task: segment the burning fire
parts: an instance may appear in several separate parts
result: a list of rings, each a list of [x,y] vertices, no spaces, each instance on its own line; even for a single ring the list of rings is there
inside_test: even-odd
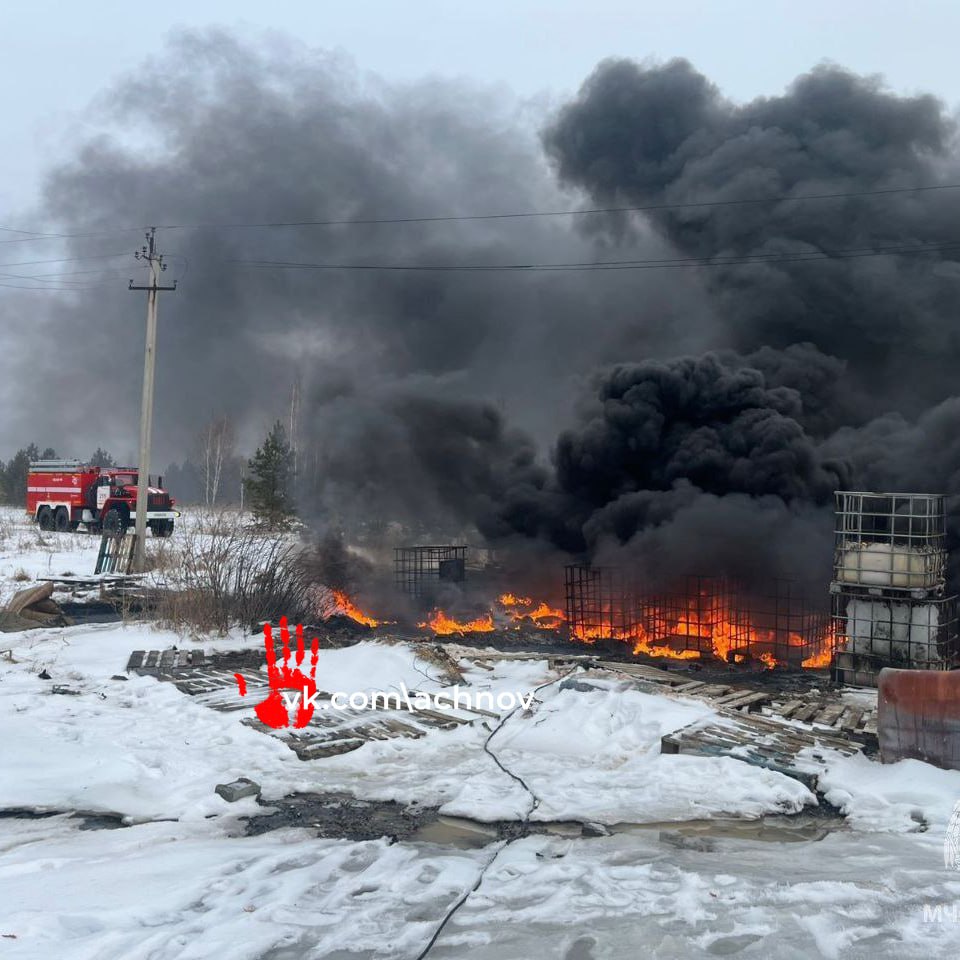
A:
[[[771,670],[779,664],[773,652],[784,640],[773,631],[733,622],[736,617],[721,597],[704,594],[667,607],[649,603],[640,613],[639,622],[626,627],[614,625],[610,612],[606,611],[598,624],[575,624],[571,632],[573,637],[585,643],[592,643],[601,638],[631,643],[633,654],[681,660],[694,659],[711,654],[723,661],[742,662],[754,657]],[[500,609],[469,619],[460,620],[441,609],[435,609],[418,627],[442,636],[492,632],[510,622],[515,628],[524,622],[531,622],[541,629],[556,630],[566,622],[565,612],[545,602],[508,592],[500,595],[496,601]],[[333,590],[330,615],[338,613],[370,628],[390,622],[378,619],[360,609],[344,591]],[[801,661],[804,668],[822,668],[830,666],[836,639],[831,630],[824,635],[818,650]],[[808,642],[799,633],[789,633],[789,647],[803,649]]]
[[[511,593],[504,593],[498,599],[499,604],[507,609],[512,619],[517,622],[526,619],[534,621],[538,626],[547,629],[558,629],[566,619],[564,612],[542,601],[535,606],[532,597],[519,597]]]
[[[666,607],[658,604],[647,604],[639,613],[638,622],[626,627],[615,627],[610,609],[603,612],[601,624],[575,625],[573,636],[590,644],[601,637],[633,643],[633,653],[673,659],[692,659],[711,654],[724,662],[743,662],[753,658],[761,662],[770,670],[780,665],[774,653],[784,642],[784,637],[775,630],[758,628],[746,623],[739,623],[722,598],[705,593]],[[806,669],[830,666],[834,645],[832,632],[823,637],[819,650],[801,662]],[[791,648],[807,651],[809,641],[799,634],[790,632],[786,639]]]
[[[491,632],[495,629],[492,614],[488,614],[470,621],[461,622],[449,617],[443,610],[435,610],[429,620],[417,624],[421,628],[430,628],[435,634],[444,635],[461,634],[471,632]]]
[[[611,639],[634,643],[632,654],[636,655],[642,653],[652,656],[679,659],[691,659],[700,657],[699,652],[691,650],[674,650],[660,642],[650,639],[647,633],[642,627],[638,626],[635,630],[628,631],[615,629],[611,631],[602,627],[575,628],[573,634],[577,639],[587,643],[593,643],[598,639]]]
[[[837,645],[837,640],[835,627],[831,626],[826,635],[820,650],[803,661],[802,666],[809,669],[827,668],[831,666],[833,654]]]
[[[498,599],[500,604],[506,607],[525,606],[529,606],[533,602],[531,598],[518,597],[511,593],[503,593]]]
[[[385,622],[374,618],[360,610],[353,602],[345,592],[338,590],[333,590],[333,598],[337,608],[335,612],[344,615],[358,623],[371,627],[376,627]]]

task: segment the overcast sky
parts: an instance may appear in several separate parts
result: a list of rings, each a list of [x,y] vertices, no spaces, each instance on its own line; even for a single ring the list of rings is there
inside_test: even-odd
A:
[[[686,57],[737,101],[780,91],[790,80],[824,58],[834,60],[860,73],[882,73],[896,92],[933,91],[952,106],[960,102],[960,77],[956,69],[957,38],[960,34],[960,4],[953,0],[805,0],[659,0],[486,0],[482,3],[434,0],[353,0],[349,3],[242,0],[168,0],[150,5],[104,0],[83,4],[37,0],[30,3],[8,0],[0,6],[0,106],[4,127],[0,165],[0,223],[23,222],[46,166],[92,129],[88,105],[113,78],[135,67],[162,46],[164,34],[178,26],[225,25],[253,35],[269,28],[296,36],[308,44],[345,51],[362,67],[388,78],[404,79],[430,74],[468,77],[507,86],[523,96],[559,96],[574,90],[598,61],[608,55],[657,58]]]

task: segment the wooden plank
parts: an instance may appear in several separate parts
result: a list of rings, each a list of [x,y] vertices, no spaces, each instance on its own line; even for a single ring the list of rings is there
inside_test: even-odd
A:
[[[730,686],[716,684],[706,686],[702,689],[697,691],[698,696],[706,697],[712,700],[722,696],[731,690]]]
[[[791,719],[801,722],[807,722],[820,710],[821,706],[820,702],[808,703],[795,712]]]
[[[102,536],[95,567],[95,573],[100,574],[103,570],[105,557],[107,546],[107,536]]]
[[[383,725],[400,736],[411,739],[417,739],[422,738],[426,732],[422,729],[396,719],[390,718],[382,721]]]
[[[844,703],[835,703],[828,705],[815,716],[813,722],[829,726],[833,726],[845,709]]]
[[[803,705],[803,701],[799,700],[793,700],[781,705],[774,705],[774,709],[775,713],[785,718],[789,718]]]
[[[766,703],[769,699],[769,694],[762,691],[742,693],[735,699],[723,698],[723,701],[718,701],[723,707],[739,710],[746,708],[750,710],[758,709],[761,704]]]
[[[308,742],[296,745],[290,744],[299,757],[304,760],[316,760],[338,755],[352,751],[362,746],[367,741],[355,738],[335,741],[322,741]]]
[[[599,668],[632,676],[639,678],[651,680],[673,686],[682,684],[688,681],[688,677],[675,674],[658,668],[636,663],[621,663],[613,661],[598,660],[596,664]]]
[[[865,709],[852,705],[847,705],[839,719],[838,726],[845,731],[855,732]]]
[[[681,693],[688,693],[707,686],[707,684],[702,681],[690,681],[674,687],[672,692]]]
[[[501,718],[501,714],[477,707],[453,706],[453,698],[434,694],[425,694],[418,691],[410,691],[411,697],[424,696],[430,696],[434,702],[448,704],[454,709],[461,710],[465,712],[477,714],[498,720]]]
[[[472,723],[472,720],[438,712],[426,709],[419,709],[412,712],[418,717],[422,717],[433,721],[442,725],[464,725]]]
[[[752,693],[754,691],[737,688],[730,692],[714,698],[714,703],[717,705],[726,705]]]

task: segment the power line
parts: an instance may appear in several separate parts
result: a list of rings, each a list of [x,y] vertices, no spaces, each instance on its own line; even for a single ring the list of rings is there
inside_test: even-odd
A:
[[[351,226],[507,220],[643,212],[678,209],[714,208],[841,199],[869,198],[914,193],[960,189],[960,183],[952,183],[858,191],[789,195],[737,199],[670,202],[635,205],[538,211],[526,211],[428,216],[324,219],[309,219],[292,221],[171,223],[156,226],[158,230],[234,229]],[[143,230],[144,226],[120,226],[95,232],[61,233],[48,233],[0,227],[0,230],[31,235],[12,239],[0,240],[0,244],[28,242],[57,239],[68,239],[111,236],[117,233]]]
[[[334,271],[502,273],[561,272],[599,272],[619,270],[641,270],[797,263],[869,258],[889,256],[909,256],[960,250],[960,239],[925,244],[903,243],[878,246],[772,253],[717,255],[667,258],[546,263],[455,264],[369,263],[338,263],[235,259],[216,263],[260,269]],[[5,283],[1,286],[40,291],[88,289],[108,281],[90,282],[63,280],[73,274],[28,275],[0,273],[0,278],[29,280],[43,284],[47,279],[59,281],[63,286],[28,286]],[[62,258],[54,260],[24,261],[18,263],[0,263],[0,268],[18,265],[67,262],[80,260],[113,258],[119,254],[96,257]],[[91,273],[117,273],[112,270],[76,271],[76,275]]]
[[[238,223],[228,224],[209,223],[189,224],[167,224],[157,229],[171,229],[239,228],[372,225],[520,219],[639,212],[672,209],[705,208],[760,204],[851,198],[863,198],[915,192],[960,189],[960,183],[884,189],[867,191],[808,194],[724,200],[697,201],[543,211],[506,212],[502,213],[388,218],[362,218]]]
[[[746,265],[751,264],[801,262],[917,254],[946,251],[960,248],[960,239],[919,246],[915,244],[901,244],[884,247],[847,248],[830,251],[800,251],[793,253],[750,254],[725,256],[715,255],[696,257],[636,260],[594,261],[559,263],[447,264],[326,263],[261,260],[231,260],[226,262],[258,269],[280,269],[402,272],[550,272],[658,269],[682,267],[701,267]]]
[[[106,254],[59,258],[24,261],[16,261],[0,262],[0,268],[4,268],[14,266],[25,266],[86,261],[90,260],[111,259],[122,257],[129,257],[129,252],[115,254]]]

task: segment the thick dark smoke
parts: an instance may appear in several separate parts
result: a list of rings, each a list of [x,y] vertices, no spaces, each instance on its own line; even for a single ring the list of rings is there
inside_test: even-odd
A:
[[[100,444],[118,452],[135,449],[143,340],[144,295],[126,292],[126,277],[142,278],[131,255],[143,231],[116,232],[118,224],[209,224],[450,215],[568,208],[578,202],[558,189],[537,141],[538,117],[478,86],[436,81],[391,86],[362,73],[346,60],[287,43],[247,47],[223,32],[177,34],[164,55],[102,95],[99,120],[109,132],[81,146],[74,162],[53,171],[46,184],[47,213],[59,232],[89,234],[72,241],[66,256],[125,255],[34,270],[111,270],[80,278],[105,281],[38,318],[40,297],[19,301],[34,332],[25,350],[33,382],[45,382],[43,410],[25,385],[7,422],[12,444],[23,433],[77,456]],[[233,262],[247,259],[337,263],[439,265],[590,260],[594,247],[564,220],[253,229],[160,230],[159,242],[181,289],[161,297],[155,434],[160,464],[185,454],[185,445],[209,417],[231,414],[249,452],[277,417],[287,418],[294,379],[300,379],[303,419],[316,439],[332,416],[351,418],[344,391],[356,398],[362,427],[366,396],[414,378],[414,392],[490,402],[548,442],[570,409],[578,375],[627,351],[670,355],[677,337],[687,350],[700,348],[709,337],[709,312],[696,287],[678,296],[650,278],[538,274],[262,270]],[[667,244],[652,235],[634,245],[638,256],[663,255]],[[405,468],[409,456],[393,461],[391,481]],[[350,423],[329,424],[339,434]]]
[[[934,97],[900,97],[834,66],[817,67],[780,95],[734,105],[684,60],[656,66],[611,60],[600,65],[574,100],[549,119],[468,84],[432,81],[393,87],[360,73],[350,63],[289,44],[247,47],[222,32],[177,35],[163,57],[103,96],[112,135],[92,140],[47,181],[47,214],[60,232],[90,234],[71,241],[72,257],[122,253],[140,240],[117,224],[211,224],[203,229],[165,229],[159,238],[182,288],[162,300],[156,416],[159,458],[173,458],[211,414],[231,415],[249,451],[276,417],[287,419],[296,382],[298,463],[305,516],[324,528],[392,543],[446,536],[478,537],[542,564],[545,549],[633,563],[652,576],[688,572],[824,576],[830,562],[832,490],[848,486],[947,491],[960,508],[960,400],[953,399],[960,352],[955,306],[960,269],[960,190],[939,190],[802,201],[795,197],[960,183],[955,123]],[[40,414],[25,379],[7,423],[61,449],[133,446],[140,373],[143,300],[125,291],[126,261],[113,259],[105,286],[80,292],[28,324],[23,300],[13,301],[20,354],[31,358],[31,382],[47,383]],[[260,270],[238,260],[438,265],[772,256],[787,259],[694,268],[529,273]],[[221,226],[264,221],[434,216],[571,208],[676,204],[640,213],[569,218],[271,229]],[[940,249],[912,255],[901,248],[931,244]]]
[[[581,410],[579,427],[561,433],[554,452],[554,475],[531,503],[529,483],[520,483],[516,503],[508,503],[506,515],[522,517],[528,527],[532,516],[542,518],[538,534],[552,536],[559,547],[597,557],[625,551],[650,574],[660,569],[680,572],[693,562],[709,573],[717,569],[787,574],[798,569],[821,568],[815,556],[830,528],[813,519],[831,503],[833,490],[847,486],[851,472],[841,456],[827,457],[803,426],[803,396],[793,387],[769,384],[764,373],[748,359],[729,354],[619,365],[596,377],[594,399]],[[812,348],[794,351],[791,364],[775,364],[772,378],[788,369],[799,377],[802,357],[814,367],[804,382],[815,381],[824,360]]]
[[[783,96],[760,98],[742,106],[731,103],[685,60],[651,68],[618,59],[602,63],[547,130],[543,140],[563,182],[585,188],[598,202],[624,204],[719,202],[960,183],[955,122],[934,97],[896,97],[877,83],[825,65],[798,79]],[[847,363],[848,387],[872,398],[863,411],[881,414],[893,407],[914,414],[955,391],[951,360],[960,360],[960,327],[950,321],[960,272],[957,224],[960,213],[960,191],[950,190],[858,198],[653,210],[645,218],[686,257],[711,257],[857,251],[925,243],[953,243],[940,253],[704,268],[714,307],[727,323],[726,345],[744,351],[807,342]],[[622,222],[611,225],[611,236],[623,235]]]

